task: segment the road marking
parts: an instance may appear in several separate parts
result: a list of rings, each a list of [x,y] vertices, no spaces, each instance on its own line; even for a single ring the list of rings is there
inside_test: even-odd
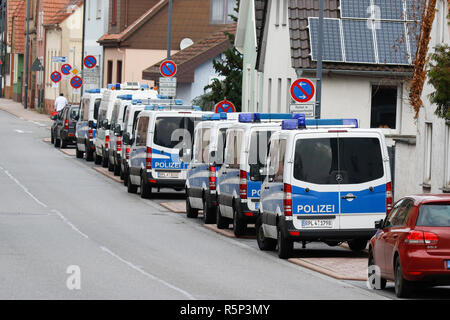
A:
[[[57,210],[54,209],[50,211],[58,215],[63,222],[69,226],[75,231],[81,235],[83,237],[87,239],[89,239],[89,236],[82,232],[74,225],[61,213]]]
[[[184,290],[177,287],[151,274],[130,262],[122,258],[107,248],[102,246],[100,248],[104,251],[112,256],[130,267],[135,270],[155,281],[159,282],[168,287],[184,295],[189,299],[191,300],[195,300],[195,298],[190,294]]]
[[[14,130],[14,131],[21,134],[27,133],[28,134],[33,132],[31,131],[25,131],[17,129]]]

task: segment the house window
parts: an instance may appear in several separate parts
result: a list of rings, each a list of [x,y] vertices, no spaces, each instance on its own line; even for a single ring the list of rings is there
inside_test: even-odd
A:
[[[444,186],[449,192],[450,190],[450,123],[445,126],[445,153],[445,179]]]
[[[96,13],[96,19],[101,19],[102,11],[102,0],[97,0]]]
[[[122,62],[123,61],[119,60],[118,59],[117,64],[116,79],[116,83],[122,83]]]
[[[288,109],[289,112],[290,110],[291,101],[290,88],[292,84],[292,80],[291,78],[287,78],[286,89],[286,104],[285,104]]]
[[[383,86],[373,85],[372,88],[371,113],[371,128],[378,128],[395,129],[396,125],[398,86]]]
[[[424,169],[424,184],[425,186],[429,184],[430,184],[431,178],[432,155],[432,123],[425,123],[425,151],[424,156],[425,154]]]
[[[236,4],[236,0],[211,0],[211,7],[210,20],[211,24],[226,24],[234,22],[229,15],[238,15],[234,11]]]
[[[276,109],[279,111],[277,112],[281,112],[281,108],[282,108],[281,104],[282,98],[282,79],[280,78],[278,78],[278,82],[277,99],[277,105]]]
[[[112,82],[113,61],[112,60],[108,60],[107,67],[107,84],[111,84]]]
[[[266,111],[271,112],[272,95],[272,80],[270,77],[268,80],[268,110]]]

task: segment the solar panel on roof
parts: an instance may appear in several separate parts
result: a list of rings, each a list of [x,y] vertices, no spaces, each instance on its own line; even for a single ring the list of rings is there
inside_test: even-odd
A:
[[[376,30],[379,64],[409,64],[408,53],[406,43],[405,24],[401,22],[383,21],[379,23],[380,28]]]
[[[342,49],[340,27],[340,23],[339,19],[334,19],[324,18],[324,25],[323,56],[323,61],[343,62],[343,54]],[[312,53],[312,60],[317,61],[318,41],[318,18],[311,18],[310,16],[309,20],[310,38]]]
[[[409,40],[410,50],[411,56],[411,60],[414,61],[415,56],[417,52],[417,46],[419,41],[421,24],[418,22],[408,22],[407,25],[407,33]]]
[[[365,63],[376,63],[374,43],[373,35],[372,30],[368,28],[368,20],[342,20],[345,49],[346,62]]]
[[[424,11],[425,0],[405,0],[406,2],[406,11],[407,19],[409,20],[413,20],[418,21],[422,19],[423,9]]]
[[[403,0],[373,0],[375,8],[379,8],[380,17],[375,17],[376,19],[399,20],[404,20],[405,18],[403,3]]]
[[[371,1],[369,0],[341,0],[341,17],[344,18],[368,18],[371,16],[370,11]]]

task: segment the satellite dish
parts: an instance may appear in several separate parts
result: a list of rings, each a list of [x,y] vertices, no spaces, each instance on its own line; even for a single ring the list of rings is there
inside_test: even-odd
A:
[[[180,50],[182,50],[190,46],[194,43],[192,39],[188,38],[185,38],[181,40],[180,45]]]

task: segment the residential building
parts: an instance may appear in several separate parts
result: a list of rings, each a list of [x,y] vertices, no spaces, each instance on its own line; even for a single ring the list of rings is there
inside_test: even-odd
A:
[[[396,199],[410,194],[427,193],[450,193],[450,121],[440,118],[435,115],[436,106],[430,103],[429,96],[435,89],[426,79],[421,98],[424,105],[420,110],[418,118],[414,123],[415,131],[415,136],[411,139],[396,139],[396,153],[395,160],[397,169],[395,173],[396,187]],[[434,52],[435,47],[442,44],[450,45],[450,30],[448,17],[449,11],[449,5],[447,0],[438,0],[436,6],[436,11],[431,34],[431,39],[428,48],[430,53]]]
[[[177,71],[176,75],[177,83],[177,98],[181,99],[186,103],[191,103],[193,99],[205,93],[204,87],[209,84],[213,78],[219,78],[219,75],[214,71],[213,62],[216,59],[222,59],[222,53],[227,49],[232,47],[228,37],[225,33],[235,34],[236,30],[236,24],[232,24],[221,30],[193,44],[171,56],[171,60],[177,65]],[[143,71],[143,79],[158,82],[161,76],[160,71],[160,66],[164,59]]]
[[[153,85],[153,81],[143,80],[142,71],[152,65],[156,64],[167,56],[168,4],[169,0],[135,0],[132,5],[127,0],[111,0],[109,10],[110,14],[108,33],[102,36],[98,41],[105,49],[105,57],[104,84],[128,81],[137,81]],[[184,0],[182,1],[173,1],[171,55],[179,51],[182,40],[186,39],[185,42],[196,42],[222,29],[225,25],[233,22],[227,15],[232,12],[237,0]]]

